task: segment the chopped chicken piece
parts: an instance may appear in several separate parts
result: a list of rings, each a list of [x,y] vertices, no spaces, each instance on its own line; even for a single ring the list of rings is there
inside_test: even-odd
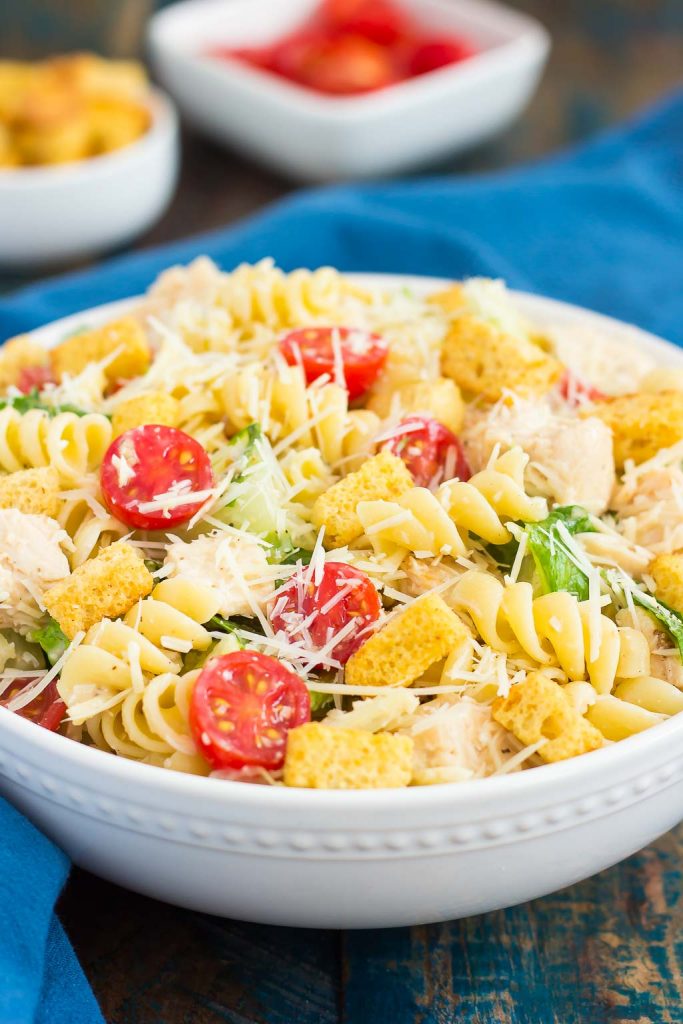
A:
[[[401,591],[410,597],[418,597],[450,581],[454,583],[458,580],[465,570],[449,563],[440,562],[435,564],[429,560],[419,559],[410,554],[402,563],[401,568],[406,577],[400,584]],[[448,587],[441,591],[441,595],[448,605]]]
[[[654,554],[668,554],[683,548],[683,471],[678,464],[647,467],[641,466],[625,474],[622,484],[617,487],[610,505],[619,517],[618,528],[629,541],[647,548]]]
[[[217,533],[200,537],[188,543],[175,538],[169,546],[164,563],[171,577],[181,575],[199,584],[211,587],[221,594],[222,602],[218,612],[227,618],[233,615],[254,615],[254,604],[260,608],[264,605],[274,590],[277,576],[277,567],[269,565],[263,547],[245,536],[222,533]]]
[[[26,514],[14,509],[1,509],[0,514],[0,628],[11,628],[23,633],[35,627],[44,614],[43,594],[54,584],[70,575],[69,563],[63,549],[71,548],[71,541],[55,520],[43,515]]]
[[[615,470],[611,432],[605,424],[593,417],[578,419],[553,410],[548,403],[524,401],[514,397],[506,397],[488,411],[474,410],[467,417],[462,437],[471,466],[475,472],[483,468],[497,445],[506,450],[519,444],[530,457],[525,473],[525,483],[530,491],[552,499],[559,504],[578,504],[597,515],[606,511],[615,481]]]
[[[440,782],[461,781],[477,777],[484,777],[495,773],[507,759],[520,749],[521,744],[512,737],[509,732],[493,719],[490,706],[478,702],[467,697],[441,696],[422,705],[398,731],[413,738],[414,763],[413,784],[428,784]]]

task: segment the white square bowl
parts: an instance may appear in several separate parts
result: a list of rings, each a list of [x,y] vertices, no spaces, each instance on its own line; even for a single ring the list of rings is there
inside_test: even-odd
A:
[[[428,29],[458,33],[471,40],[479,51],[474,57],[374,93],[343,98],[321,95],[238,61],[207,58],[206,51],[220,44],[235,47],[271,43],[307,19],[318,0],[183,0],[158,14],[150,21],[149,44],[157,74],[189,120],[219,142],[235,148],[293,178],[308,181],[361,178],[400,172],[461,151],[501,131],[522,112],[539,79],[549,50],[549,36],[538,22],[490,0],[398,0]]]

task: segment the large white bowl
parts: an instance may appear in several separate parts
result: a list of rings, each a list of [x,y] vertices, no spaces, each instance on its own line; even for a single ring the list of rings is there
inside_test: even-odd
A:
[[[177,117],[172,102],[158,90],[153,90],[148,101],[151,118],[150,129],[135,142],[111,153],[57,166],[25,167],[0,171],[0,266],[20,270],[40,268],[88,257],[127,243],[152,225],[166,209],[175,188],[179,166]]]
[[[639,735],[578,758],[505,777],[415,789],[339,792],[277,789],[189,776],[131,762],[52,734],[0,708],[0,790],[70,854],[77,864],[128,888],[176,904],[216,914],[272,924],[320,927],[382,927],[451,919],[505,907],[554,891],[610,866],[654,840],[683,819],[683,714]],[[551,322],[595,328],[648,352],[659,362],[683,366],[681,351],[641,331],[577,308],[530,296],[519,296],[523,310],[542,324]],[[48,346],[83,320],[94,324],[126,306],[119,303],[45,327],[34,335]],[[361,283],[406,284],[419,290],[443,286],[443,281],[359,276]]]
[[[307,90],[242,63],[208,58],[204,52],[217,45],[246,46],[273,42],[302,22],[319,0],[186,0],[155,14],[149,25],[149,43],[157,75],[192,122],[219,142],[241,150],[292,177],[308,181],[366,177],[398,172],[466,149],[505,128],[522,112],[538,81],[549,49],[549,36],[537,21],[490,0],[399,0],[433,31],[462,33],[477,45],[479,53],[473,58],[372,94],[350,97],[330,97]]]

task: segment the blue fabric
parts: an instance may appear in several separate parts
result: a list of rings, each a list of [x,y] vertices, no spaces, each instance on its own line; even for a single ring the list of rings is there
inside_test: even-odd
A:
[[[504,277],[513,286],[578,303],[630,321],[683,344],[683,92],[637,120],[586,145],[528,167],[488,175],[328,188],[299,194],[241,225],[151,251],[122,257],[97,268],[30,287],[0,301],[0,337],[6,337],[76,311],[143,291],[164,267],[207,252],[225,269],[272,254],[283,268],[329,264],[348,270],[414,273],[450,277],[480,274]],[[66,858],[5,804],[0,806],[0,1022],[88,1023],[102,1020],[70,947],[52,912],[68,869]]]

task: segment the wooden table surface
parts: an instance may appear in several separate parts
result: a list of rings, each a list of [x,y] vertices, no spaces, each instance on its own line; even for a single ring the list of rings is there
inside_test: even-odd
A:
[[[75,870],[59,908],[109,1024],[411,1024],[682,1024],[683,1015],[683,906],[681,899],[682,830],[678,830],[624,863],[570,889],[511,910],[442,925],[362,933],[310,932],[235,923],[179,910],[131,894]],[[543,86],[524,118],[502,138],[444,169],[455,173],[498,167],[544,154],[622,118],[680,82],[683,47],[683,0],[517,0],[516,6],[540,17],[554,34],[554,49]],[[176,199],[161,223],[139,243],[145,247],[235,221],[290,190],[290,184],[193,136],[186,135],[182,182]]]

